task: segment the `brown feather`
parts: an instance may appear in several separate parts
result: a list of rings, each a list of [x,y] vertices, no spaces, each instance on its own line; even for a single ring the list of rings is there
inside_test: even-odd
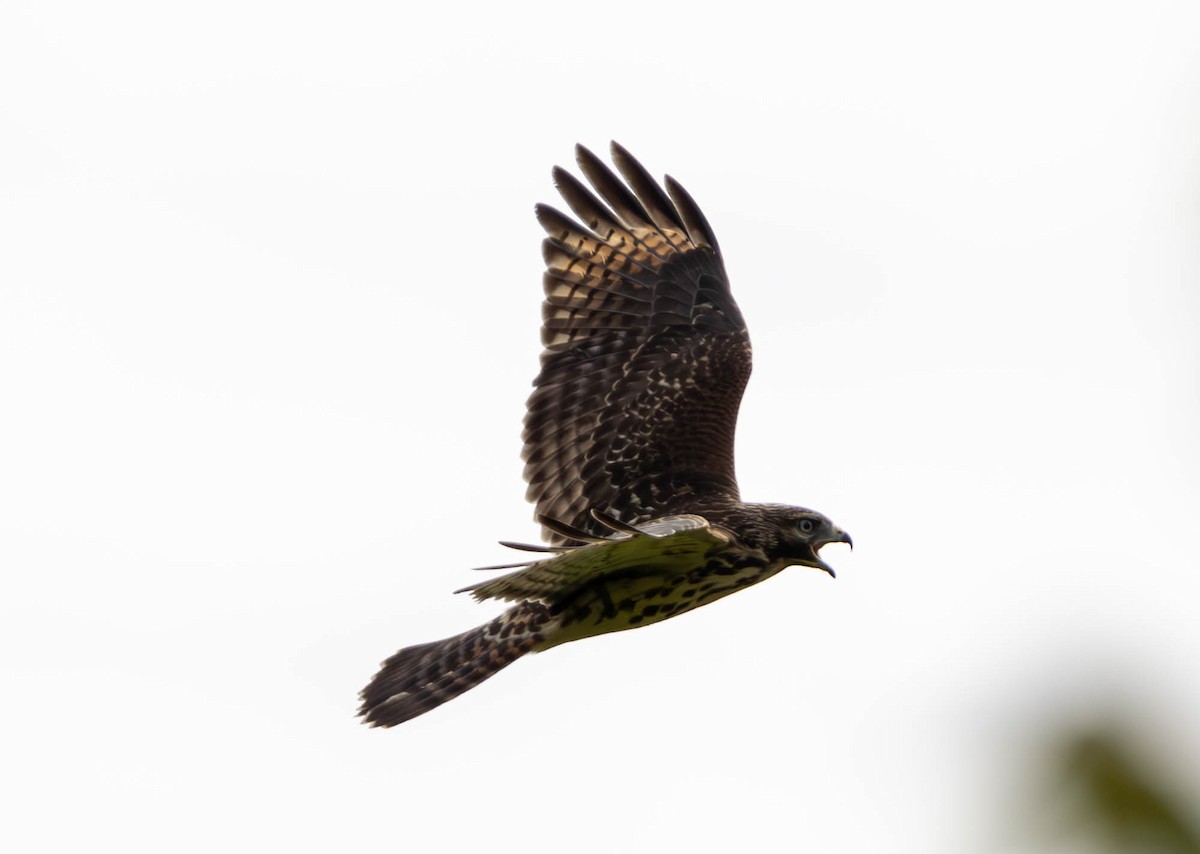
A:
[[[630,523],[685,511],[698,500],[717,505],[738,498],[732,448],[737,411],[752,359],[742,317],[733,299],[712,230],[692,198],[673,180],[665,192],[626,150],[614,144],[613,159],[628,185],[586,148],[577,147],[577,162],[596,193],[557,166],[553,173],[557,188],[582,223],[547,205],[536,206],[537,218],[549,235],[542,247],[546,263],[542,367],[527,405],[523,456],[529,497],[541,516],[557,519],[595,537],[605,529],[588,511],[596,506]],[[545,537],[554,544],[573,541],[560,531],[545,528]]]

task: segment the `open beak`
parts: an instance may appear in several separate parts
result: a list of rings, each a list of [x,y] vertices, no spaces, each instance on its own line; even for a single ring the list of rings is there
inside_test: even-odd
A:
[[[837,528],[833,528],[833,538],[828,539],[811,549],[811,557],[806,556],[801,564],[820,569],[828,573],[831,577],[836,578],[836,574],[833,568],[818,555],[818,551],[826,545],[834,542],[847,543],[853,551],[853,542],[851,536]]]

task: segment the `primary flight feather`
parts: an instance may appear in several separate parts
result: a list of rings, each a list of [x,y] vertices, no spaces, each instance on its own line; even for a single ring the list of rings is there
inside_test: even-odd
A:
[[[664,190],[626,150],[613,142],[612,157],[620,178],[584,146],[576,146],[577,163],[593,190],[557,166],[554,182],[577,220],[547,205],[536,206],[537,219],[546,231],[541,369],[528,402],[523,439],[527,491],[550,547],[515,546],[551,555],[519,565],[515,572],[463,588],[480,599],[493,598],[516,603],[496,619],[453,638],[403,649],[388,659],[361,694],[360,713],[371,726],[391,726],[413,718],[466,691],[525,654],[575,640],[661,621],[763,580],[794,564],[833,571],[817,554],[825,544],[852,540],[822,514],[797,506],[742,503],[735,476],[733,452],[737,410],[751,370],[751,348],[745,324],[733,298],[718,245],[707,220],[687,192],[668,175]]]

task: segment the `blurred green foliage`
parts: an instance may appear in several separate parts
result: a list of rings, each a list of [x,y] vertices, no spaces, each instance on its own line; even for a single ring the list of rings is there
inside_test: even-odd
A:
[[[1136,749],[1125,728],[1110,726],[1071,734],[1059,740],[1055,753],[1058,776],[1054,784],[1059,804],[1066,802],[1066,826],[1061,829],[1076,841],[1103,846],[1102,850],[1118,852],[1161,852],[1165,854],[1200,854],[1200,839],[1193,823],[1196,816],[1195,804],[1165,782],[1166,773],[1142,751]]]

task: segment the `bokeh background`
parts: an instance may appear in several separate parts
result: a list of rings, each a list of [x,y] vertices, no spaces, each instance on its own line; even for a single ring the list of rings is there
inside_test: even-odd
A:
[[[9,851],[686,850],[875,852],[1195,851],[1200,797],[1200,563],[1200,7],[1187,2],[724,4],[66,3],[11,0],[0,13],[0,690],[1,839]],[[355,722],[356,692],[395,648],[463,631],[499,610],[449,592],[476,579],[467,569],[507,559],[497,539],[537,539],[517,457],[524,400],[537,367],[541,260],[532,204],[555,199],[548,172],[581,141],[601,153],[611,138],[689,187],[716,229],[757,353],[739,428],[738,469],[745,497],[817,507],[854,534],[856,551],[827,550],[839,579],[800,569],[677,620],[535,655],[442,709],[389,732]]]

